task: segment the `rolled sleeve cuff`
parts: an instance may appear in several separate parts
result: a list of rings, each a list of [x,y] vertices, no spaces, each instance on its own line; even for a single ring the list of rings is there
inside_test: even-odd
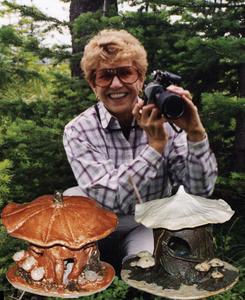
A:
[[[162,160],[162,155],[157,151],[149,145],[145,147],[140,154],[140,157],[150,165],[156,169],[158,169],[160,167]]]
[[[188,141],[188,145],[189,153],[197,156],[201,156],[210,150],[210,147],[209,142],[207,137],[203,140],[198,142],[194,142]]]

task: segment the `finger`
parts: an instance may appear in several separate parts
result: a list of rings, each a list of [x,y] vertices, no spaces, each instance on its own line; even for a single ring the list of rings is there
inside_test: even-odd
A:
[[[137,102],[142,108],[144,104],[144,100],[139,97],[137,98]]]
[[[177,93],[177,94],[181,93],[184,89],[182,87],[174,85],[171,85],[169,86],[165,89],[171,92]]]
[[[137,119],[140,115],[141,105],[138,103],[136,103],[132,111],[133,116]]]
[[[189,107],[191,109],[197,109],[196,105],[193,103],[192,99],[191,99],[188,97],[184,95],[183,97],[182,95],[182,97],[187,105],[187,107]]]
[[[187,90],[186,90],[181,87],[173,85],[171,85],[166,88],[166,89],[171,92],[175,93],[183,97],[184,96],[185,96],[191,100],[192,100],[192,96],[190,92]]]
[[[155,106],[154,104],[151,104],[147,105],[142,108],[142,112],[141,117],[142,117],[142,121],[145,121],[149,118],[152,111]]]
[[[149,119],[150,122],[160,121],[163,122],[163,118],[161,114],[159,109],[157,108],[153,108],[150,114]]]
[[[181,94],[181,95],[183,98],[186,97],[190,100],[192,101],[192,97],[191,93],[187,90],[183,90]]]

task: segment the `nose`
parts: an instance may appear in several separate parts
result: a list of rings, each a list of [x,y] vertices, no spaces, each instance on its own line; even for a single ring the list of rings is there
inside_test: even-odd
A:
[[[110,85],[111,88],[115,88],[120,87],[123,85],[121,81],[119,79],[117,75],[115,75],[112,80],[111,84]]]

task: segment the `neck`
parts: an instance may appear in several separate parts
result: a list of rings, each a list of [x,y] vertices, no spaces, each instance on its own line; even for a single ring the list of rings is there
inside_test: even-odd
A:
[[[126,139],[128,140],[130,135],[132,120],[133,120],[133,116],[131,115],[127,118],[117,118],[121,127],[123,133]]]
[[[125,118],[117,118],[122,128],[131,127],[132,122],[133,118],[132,114],[131,116],[127,118],[123,117]]]
[[[114,113],[108,110],[118,121],[120,125],[122,128],[131,127],[132,119],[133,121],[133,116],[131,112],[129,113],[118,113],[120,114]]]

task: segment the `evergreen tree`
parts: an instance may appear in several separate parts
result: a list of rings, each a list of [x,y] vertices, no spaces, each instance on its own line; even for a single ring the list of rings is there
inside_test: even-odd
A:
[[[80,37],[85,38],[78,33],[74,29],[74,21],[82,14],[88,12],[94,13],[98,11],[102,15],[106,15],[113,11],[113,14],[117,14],[117,0],[96,0],[92,1],[88,0],[71,0],[70,7],[70,27],[72,38],[72,53],[73,55],[71,61],[71,71],[72,75],[77,77],[82,78],[82,74],[80,66],[80,61],[82,54],[82,49],[80,48],[80,44],[78,41]]]
[[[168,22],[169,26],[167,28],[162,26],[160,31],[165,33],[165,39],[167,47],[162,48],[163,58],[158,58],[164,65],[181,74],[184,80],[184,85],[193,92],[193,98],[195,103],[200,106],[202,98],[202,93],[209,92],[213,93],[218,91],[229,95],[237,97],[237,108],[232,112],[235,119],[235,138],[233,142],[231,162],[232,160],[232,171],[245,172],[245,158],[244,154],[245,150],[245,109],[238,97],[244,97],[245,89],[245,63],[244,44],[245,4],[241,1],[181,1],[169,0],[161,1],[157,0],[149,1],[140,1],[130,1],[130,5],[139,5],[139,11],[149,10],[154,11],[156,17],[163,11],[168,14]],[[160,32],[156,37],[159,46],[158,38],[163,39]],[[152,56],[154,65],[157,56]],[[231,106],[235,102],[231,99]],[[156,42],[150,45],[157,44]]]

